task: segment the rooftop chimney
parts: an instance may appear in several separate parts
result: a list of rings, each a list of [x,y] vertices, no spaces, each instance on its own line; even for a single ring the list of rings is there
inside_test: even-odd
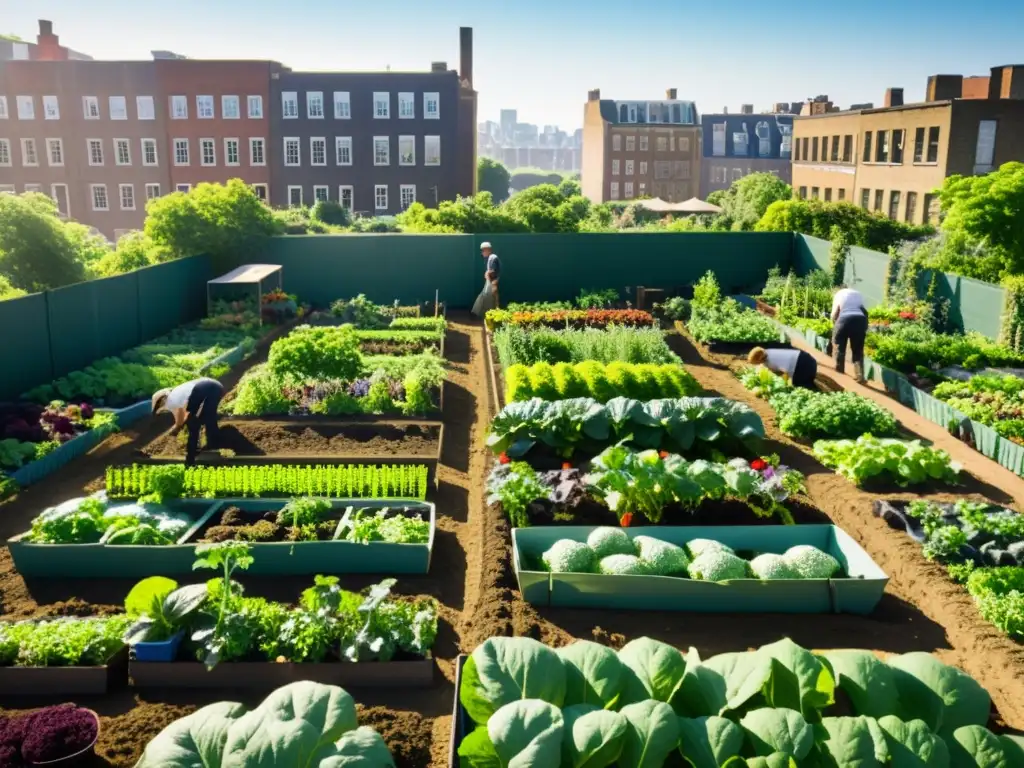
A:
[[[53,28],[52,21],[40,19],[38,22],[39,26],[39,37],[49,37],[53,35]]]
[[[940,75],[929,76],[927,86],[926,97],[926,101],[944,101],[959,98],[961,98],[963,89],[963,75]]]
[[[990,80],[990,76],[968,76],[963,78],[963,85],[961,97],[964,99],[987,99],[989,95]]]
[[[58,36],[53,34],[53,25],[51,21],[41,19],[38,21],[39,27],[39,33],[37,37],[37,48],[33,54],[33,58],[40,60],[46,60],[51,61],[68,59],[68,49],[60,46]]]
[[[601,97],[600,89],[593,89],[588,92],[588,101],[599,101]]]
[[[754,113],[754,108],[752,104],[742,104],[740,109],[741,114],[750,115]]]
[[[1024,99],[1024,65],[1009,65],[1009,66],[992,67],[989,85],[989,99]]]
[[[670,88],[666,90],[666,100],[677,100],[677,88]]]
[[[447,62],[438,62],[436,61],[431,63],[431,71],[435,73],[440,73],[447,72],[448,70]]]
[[[460,76],[461,80],[467,82],[472,88],[473,80],[473,32],[472,27],[460,27]]]
[[[904,102],[904,88],[890,88],[886,90],[884,100],[884,107],[896,107],[903,106]]]

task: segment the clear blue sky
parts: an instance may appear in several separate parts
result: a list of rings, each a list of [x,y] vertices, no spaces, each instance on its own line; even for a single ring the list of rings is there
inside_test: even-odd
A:
[[[582,124],[582,106],[589,89],[600,88],[605,98],[660,98],[668,87],[677,87],[680,98],[694,100],[702,113],[751,102],[759,108],[825,93],[843,107],[855,102],[881,102],[886,86],[903,86],[907,100],[921,100],[929,73],[987,74],[989,66],[1024,63],[1024,3],[1019,0],[978,0],[966,3],[943,0],[863,0],[853,3],[816,0],[696,2],[689,0],[561,0],[498,2],[378,0],[363,3],[319,0],[0,0],[0,30],[34,40],[39,17],[52,20],[62,43],[101,59],[148,58],[151,49],[168,49],[191,57],[276,59],[293,68],[317,70],[426,69],[436,59],[458,66],[458,26],[474,27],[475,75],[480,119],[497,119],[500,108],[518,108],[520,121],[574,129]]]

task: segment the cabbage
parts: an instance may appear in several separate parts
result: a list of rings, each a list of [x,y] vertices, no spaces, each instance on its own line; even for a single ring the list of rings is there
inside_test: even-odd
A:
[[[545,566],[550,572],[581,573],[593,572],[596,558],[593,551],[586,544],[568,539],[557,540],[540,558]]]
[[[594,551],[598,558],[604,558],[611,555],[620,554],[634,555],[636,551],[634,545],[625,531],[620,528],[610,527],[597,527],[587,537],[587,545]]]
[[[771,553],[764,553],[750,560],[750,569],[756,577],[763,580],[782,579],[797,579],[801,578],[799,574],[786,560],[784,556]]]
[[[841,570],[841,566],[838,560],[827,553],[810,545],[799,545],[790,548],[784,555],[786,562],[797,571],[801,578],[810,579],[826,579],[831,577]]]
[[[600,573],[611,575],[647,575],[649,572],[645,564],[635,555],[621,554],[615,554],[601,559],[598,566]]]
[[[691,577],[695,579],[709,581],[719,581],[748,578],[747,562],[732,553],[711,548],[707,550],[693,561],[688,570]]]
[[[733,550],[728,546],[713,540],[697,538],[692,540],[687,543],[687,548],[691,556],[696,558],[709,550],[723,551],[729,553],[733,553]]]
[[[634,544],[638,547],[640,559],[651,573],[658,575],[669,575],[686,574],[690,559],[682,547],[651,537],[642,535],[634,538]]]

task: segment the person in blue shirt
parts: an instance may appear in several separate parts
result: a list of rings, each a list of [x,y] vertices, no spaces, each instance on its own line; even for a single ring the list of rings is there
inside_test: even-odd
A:
[[[173,388],[161,389],[152,396],[152,414],[168,410],[174,417],[174,425],[170,433],[174,437],[184,428],[188,430],[185,466],[194,465],[198,450],[201,428],[206,430],[207,448],[213,448],[219,434],[217,410],[224,393],[223,385],[219,381],[205,377],[190,381]]]
[[[801,350],[793,349],[767,349],[756,347],[748,354],[748,362],[754,365],[763,365],[774,373],[785,376],[793,386],[812,390],[816,390],[815,381],[817,373],[817,363],[813,356]]]

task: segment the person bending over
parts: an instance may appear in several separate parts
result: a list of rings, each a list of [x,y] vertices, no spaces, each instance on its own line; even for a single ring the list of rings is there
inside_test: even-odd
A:
[[[817,371],[817,364],[813,356],[806,352],[794,349],[770,349],[766,350],[760,347],[756,347],[748,354],[748,361],[754,365],[762,365],[777,374],[782,375],[789,379],[793,386],[814,390]]]
[[[218,409],[224,390],[220,382],[209,378],[200,378],[175,387],[163,389],[155,393],[152,398],[152,412],[168,411],[174,416],[175,422],[170,434],[175,437],[184,427],[188,430],[185,466],[194,465],[198,449],[201,429],[206,428],[207,448],[213,448],[219,436],[218,419]]]
[[[863,361],[865,340],[869,324],[867,310],[860,292],[843,286],[834,296],[831,314],[831,319],[834,325],[833,334],[833,341],[835,349],[835,365],[837,373],[844,373],[847,342],[849,343],[854,367],[854,378],[859,383],[864,383]]]

